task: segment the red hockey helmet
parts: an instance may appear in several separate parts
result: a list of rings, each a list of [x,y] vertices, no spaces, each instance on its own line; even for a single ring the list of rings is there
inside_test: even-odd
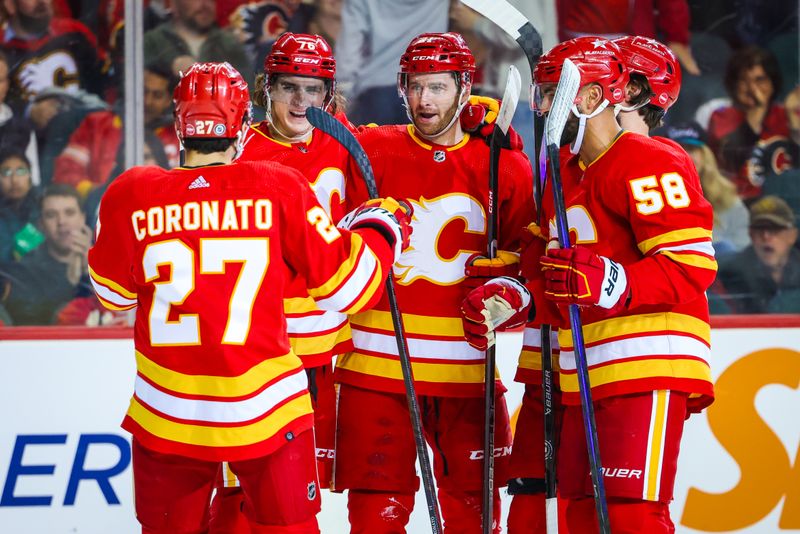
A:
[[[248,127],[251,119],[251,105],[247,84],[239,72],[228,63],[196,63],[183,75],[174,91],[175,119],[176,130],[180,138],[235,138]]]
[[[581,75],[581,86],[593,83],[599,84],[602,88],[605,99],[612,105],[623,102],[625,98],[625,89],[629,79],[629,73],[624,61],[622,53],[618,46],[611,41],[601,37],[589,36],[584,36],[565,41],[557,45],[541,57],[534,71],[534,80],[537,85],[550,84],[558,84],[564,60],[569,59],[574,63]]]
[[[330,80],[335,80],[336,62],[329,44],[320,35],[315,35],[286,32],[275,41],[270,52],[265,58],[264,71],[268,76],[275,74],[283,74],[324,78]]]
[[[449,72],[459,73],[458,79],[462,86],[471,83],[475,70],[475,59],[466,42],[459,33],[449,32],[445,33],[428,33],[419,35],[412,40],[400,60],[400,76],[401,82],[409,73],[426,73]]]
[[[675,103],[679,94],[681,83],[681,71],[679,63],[673,52],[665,45],[653,39],[640,36],[627,36],[613,40],[622,51],[624,60],[630,72],[644,75],[647,79],[653,94],[650,99],[649,103],[662,109],[666,110]]]

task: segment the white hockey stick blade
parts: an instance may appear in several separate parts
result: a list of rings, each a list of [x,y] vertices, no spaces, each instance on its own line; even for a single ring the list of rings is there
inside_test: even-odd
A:
[[[521,76],[517,68],[512,64],[508,70],[508,74],[503,98],[496,121],[496,125],[500,128],[503,134],[507,134],[517,107],[519,101],[521,89]]]
[[[571,60],[566,59],[563,64],[560,78],[547,117],[545,124],[546,137],[549,143],[557,143],[559,142],[576,97],[580,87],[580,74],[577,68]]]
[[[499,26],[515,40],[521,36],[520,29],[529,21],[518,10],[506,2],[498,2],[495,0],[461,0],[462,3],[479,13]]]

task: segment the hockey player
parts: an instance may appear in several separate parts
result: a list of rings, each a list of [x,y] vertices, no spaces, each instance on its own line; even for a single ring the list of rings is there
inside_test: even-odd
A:
[[[367,129],[358,136],[372,163],[380,193],[401,195],[414,205],[414,243],[395,265],[398,304],[402,312],[426,438],[431,447],[445,529],[449,532],[480,532],[482,498],[484,353],[469,347],[463,338],[459,308],[465,293],[465,263],[475,253],[485,254],[487,246],[488,148],[484,140],[464,134],[457,118],[469,96],[475,68],[474,57],[459,34],[423,34],[413,39],[400,61],[399,90],[405,100],[411,124]],[[338,358],[336,372],[339,388],[335,490],[347,490],[351,533],[404,533],[419,484],[414,470],[415,448],[388,302],[384,298],[373,311],[350,317],[355,350]],[[498,199],[500,249],[516,251],[522,225],[532,212],[531,167],[521,150],[506,150],[501,155]],[[496,488],[505,484],[505,468],[510,442],[508,415],[503,395],[498,393],[495,450]],[[357,203],[366,196],[362,180],[348,181],[347,203]],[[494,519],[499,530],[499,504]]]
[[[176,129],[186,150],[186,166],[170,171],[152,167],[134,167],[111,184],[101,203],[96,242],[89,255],[90,273],[98,298],[111,309],[136,309],[135,342],[138,370],[134,396],[122,427],[132,432],[136,513],[145,533],[187,533],[207,530],[209,500],[223,460],[239,478],[245,495],[244,508],[252,533],[318,533],[319,498],[314,447],[312,406],[301,361],[290,349],[281,301],[290,269],[306,278],[310,293],[323,308],[354,313],[373,304],[380,295],[381,282],[408,239],[410,212],[391,199],[373,201],[353,211],[340,232],[317,202],[304,177],[296,171],[272,162],[234,162],[250,120],[249,94],[242,76],[226,63],[195,64],[181,80],[175,92]]]
[[[569,532],[597,532],[597,528],[578,392],[574,352],[566,304],[580,304],[612,532],[675,532],[669,513],[684,418],[713,402],[713,388],[706,360],[710,351],[708,308],[704,293],[715,277],[716,263],[711,245],[712,214],[692,164],[659,141],[623,131],[615,120],[613,106],[623,101],[629,75],[618,46],[602,38],[586,37],[563,42],[543,56],[535,72],[540,109],[547,113],[565,58],[573,61],[581,73],[581,86],[562,140],[570,142],[577,161],[562,167],[565,199],[574,248],[558,249],[550,187],[545,188],[542,220],[548,223],[523,254],[523,272],[529,278],[538,321],[559,326],[560,384],[564,408],[557,454],[559,493],[565,501]],[[465,300],[465,321],[491,327],[477,315],[487,310],[479,300]],[[509,288],[490,282],[481,289],[483,297],[502,296]],[[541,420],[529,423],[541,427]]]
[[[267,119],[250,127],[245,136],[242,161],[276,161],[298,170],[311,185],[320,204],[335,224],[344,216],[345,174],[349,158],[347,151],[336,140],[312,127],[305,117],[305,111],[310,105],[335,112],[335,61],[329,44],[320,36],[286,32],[278,39],[265,59],[264,72],[258,76],[254,101],[266,110]],[[332,356],[351,350],[352,344],[347,316],[341,313],[319,309],[308,292],[306,281],[295,272],[292,277],[286,289],[284,304],[289,338],[294,353],[300,357],[307,372],[313,407],[318,471],[321,488],[330,488],[334,453],[335,413],[336,396],[333,381]],[[222,524],[227,524],[225,532],[243,531],[233,525],[241,519],[239,512],[242,497],[236,478],[226,472],[212,511],[213,532]]]
[[[667,111],[677,100],[680,91],[682,75],[680,65],[676,57],[668,47],[654,39],[638,36],[627,36],[613,40],[622,53],[622,58],[630,73],[630,79],[626,93],[626,100],[617,117],[621,127],[628,131],[648,136],[650,131],[660,125]]]

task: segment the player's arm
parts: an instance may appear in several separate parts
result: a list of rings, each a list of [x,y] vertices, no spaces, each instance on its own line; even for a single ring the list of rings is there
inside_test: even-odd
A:
[[[619,215],[629,220],[642,259],[623,263],[619,259],[600,256],[585,247],[577,246],[571,249],[551,250],[543,261],[547,297],[557,302],[597,305],[606,309],[633,308],[643,305],[684,303],[698,298],[714,281],[717,265],[711,243],[712,209],[704,197],[695,171],[681,164],[677,158],[666,158],[659,168],[662,172],[645,172],[638,178],[611,181],[606,191],[607,205]]]
[[[353,314],[374,305],[381,296],[383,283],[395,259],[407,244],[410,236],[410,214],[394,201],[380,199],[358,207],[340,222],[341,229],[334,225],[325,211],[317,202],[307,183],[296,171],[289,171],[296,174],[293,184],[290,201],[281,203],[281,241],[286,262],[307,280],[308,292],[316,301],[319,308]]]
[[[112,310],[126,310],[134,308],[137,303],[137,295],[131,269],[133,252],[133,232],[130,211],[125,209],[125,200],[131,195],[123,186],[126,181],[124,175],[112,183],[104,195],[100,207],[96,230],[96,242],[89,251],[88,257],[90,278],[97,297],[104,306]]]

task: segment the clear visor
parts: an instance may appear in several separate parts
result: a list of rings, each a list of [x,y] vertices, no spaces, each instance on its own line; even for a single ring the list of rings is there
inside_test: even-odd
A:
[[[540,84],[532,83],[530,87],[531,94],[530,97],[530,101],[531,109],[540,113],[543,114],[548,112],[552,103],[556,90],[558,84],[550,83]]]
[[[327,102],[330,92],[328,83],[324,80],[316,78],[288,77],[279,77],[270,85],[269,92],[269,96],[272,101],[287,104],[293,107],[301,109],[305,109],[309,107],[323,107]]]

